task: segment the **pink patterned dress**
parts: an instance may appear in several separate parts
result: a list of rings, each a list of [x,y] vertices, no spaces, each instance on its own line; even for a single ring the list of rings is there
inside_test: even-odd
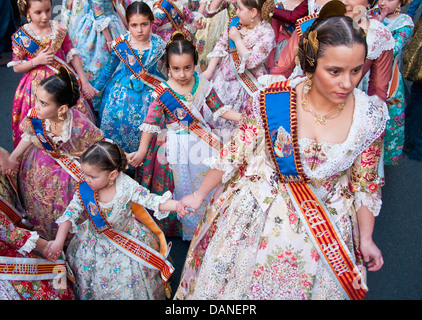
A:
[[[77,183],[62,166],[57,163],[50,155],[45,152],[34,132],[28,117],[22,121],[20,129],[24,132],[22,138],[33,142],[23,154],[18,176],[19,190],[22,196],[23,205],[27,211],[28,219],[34,226],[34,230],[47,240],[54,240],[57,230],[56,219],[62,215],[73,196]],[[93,144],[103,138],[103,133],[96,127],[82,113],[72,108],[68,110],[66,119],[63,125],[63,133],[59,137],[49,133],[50,125],[48,120],[43,121],[48,136],[55,146],[56,150],[59,154],[66,154],[77,159]]]
[[[15,148],[19,142],[22,132],[19,128],[21,121],[25,118],[29,111],[35,104],[35,96],[36,90],[42,80],[56,73],[46,65],[39,65],[24,74],[17,88],[14,98],[12,116],[12,134]],[[46,37],[36,36],[27,23],[21,27],[27,34],[40,43],[44,47],[50,47],[50,50],[59,58],[69,64],[72,59],[78,52],[73,46],[71,41],[67,33],[67,29],[59,22],[52,20],[50,23],[52,31],[51,35]],[[9,67],[34,59],[31,55],[14,41],[12,41],[13,60],[8,65]],[[90,107],[82,95],[75,108],[82,112],[91,120],[93,120],[93,114]]]

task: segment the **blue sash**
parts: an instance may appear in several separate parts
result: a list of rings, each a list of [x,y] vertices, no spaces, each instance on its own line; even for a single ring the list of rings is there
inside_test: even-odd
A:
[[[229,28],[229,31],[231,27],[233,27],[238,28],[239,24],[239,18],[240,17],[236,16],[232,18],[230,22],[228,30]],[[229,50],[230,52],[236,50],[236,46],[234,42],[234,41],[229,38]]]
[[[89,215],[91,220],[94,224],[95,227],[98,233],[102,233],[107,230],[111,228],[111,227],[104,217],[102,215],[101,211],[99,208],[97,200],[94,192],[85,181],[79,184],[79,193],[82,201]]]
[[[299,36],[302,36],[305,31],[313,24],[315,20],[319,15],[320,14],[315,13],[314,14],[303,17],[296,21],[295,28],[297,31]]]
[[[13,40],[33,57],[35,57],[38,52],[38,51],[42,50],[41,46],[30,36],[27,34],[25,32],[22,28],[19,28],[13,36]]]
[[[277,164],[279,176],[282,182],[294,182],[305,181],[306,179],[299,161],[296,160],[298,155],[296,131],[296,112],[295,108],[290,108],[290,112],[281,112],[280,107],[268,107],[271,106],[283,106],[295,104],[296,94],[288,85],[288,81],[277,86],[270,86],[262,92],[260,97],[261,101],[261,114],[265,128],[267,145],[271,145],[271,154],[273,161]]]
[[[190,126],[196,119],[191,113],[178,98],[174,95],[172,91],[166,88],[157,98],[157,100],[162,103],[160,104],[164,107],[174,120],[180,123],[182,122],[188,126]]]
[[[185,28],[184,25],[184,20],[183,13],[179,11],[179,9],[170,1],[165,0],[161,0],[155,5],[157,5],[163,10],[170,22],[176,30],[182,31],[190,41],[191,39],[191,35],[190,31]]]
[[[154,89],[161,83],[165,80],[153,75],[149,74],[147,69],[144,66],[140,58],[136,54],[130,46],[127,40],[124,37],[120,36],[114,40],[116,44],[113,48],[116,54],[119,58],[127,67],[133,74],[135,78],[142,81],[147,85]]]
[[[45,133],[44,122],[38,118],[30,116],[29,116],[32,126],[34,130],[35,134],[45,150],[49,153],[55,153],[56,151],[53,144],[52,143]]]

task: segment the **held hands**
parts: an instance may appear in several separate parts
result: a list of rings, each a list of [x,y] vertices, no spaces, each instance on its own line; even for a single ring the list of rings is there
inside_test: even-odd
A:
[[[189,211],[188,207],[189,208],[196,210],[200,207],[203,201],[203,199],[194,192],[193,194],[188,195],[184,197],[177,203],[176,210],[177,212],[180,217],[184,217],[185,215],[190,214],[192,217],[195,213],[196,212]]]
[[[82,87],[81,89],[82,93],[86,99],[91,100],[94,98],[97,93],[97,90],[90,84],[88,80],[84,81],[82,81]]]
[[[6,158],[0,165],[0,170],[2,175],[9,175],[13,176],[17,174],[19,169],[19,162],[9,157],[10,158]]]
[[[49,241],[49,242],[46,249],[44,249],[42,253],[43,255],[48,261],[53,262],[54,262],[59,258],[63,251],[63,244],[59,243],[56,239],[55,241]]]
[[[142,152],[138,150],[137,152],[134,152],[127,154],[128,163],[135,168],[139,166],[143,163],[145,156]]]

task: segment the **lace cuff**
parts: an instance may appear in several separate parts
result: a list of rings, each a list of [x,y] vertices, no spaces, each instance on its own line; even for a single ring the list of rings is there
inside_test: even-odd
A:
[[[161,133],[161,128],[159,126],[146,123],[143,123],[139,128],[140,131],[148,132],[153,133]]]
[[[17,61],[11,61],[7,63],[7,67],[13,67],[22,63],[24,63],[28,61],[29,60],[19,60]]]
[[[229,54],[225,51],[221,50],[216,49],[218,50],[214,50],[210,52],[207,56],[208,59],[216,57],[224,57]]]
[[[230,105],[224,105],[224,106],[220,108],[216,111],[213,114],[213,120],[216,121],[217,121],[219,117],[225,113],[230,110],[232,110],[232,106]]]
[[[64,214],[55,221],[58,225],[59,225],[64,222],[69,221],[72,223],[72,226],[69,232],[74,233],[76,233],[78,230],[78,228],[74,220],[70,217],[65,214]]]
[[[110,23],[112,19],[110,18],[112,17],[106,17],[106,18],[100,21],[95,21],[94,23],[94,27],[97,32],[101,32],[102,31],[109,26]]]
[[[18,251],[20,254],[24,255],[30,252],[36,247],[36,243],[39,238],[39,237],[38,233],[34,231],[30,231],[31,236],[30,237],[25,243]]]
[[[224,172],[222,179],[223,184],[230,180],[233,176],[235,172],[235,168],[230,164],[219,161],[218,156],[215,156],[204,160],[203,163],[210,168],[213,169],[219,170]]]
[[[172,194],[170,191],[166,191],[160,198],[157,203],[157,205],[154,211],[153,215],[159,220],[166,218],[169,215],[170,211],[160,211],[159,209],[159,205],[165,202],[170,199],[172,199]]]
[[[382,201],[378,194],[379,193],[369,194],[365,192],[356,192],[355,195],[355,208],[357,212],[362,206],[363,206],[367,207],[370,212],[376,217],[379,215],[381,209]]]
[[[74,48],[73,48],[71,49],[70,49],[66,56],[66,61],[68,64],[72,60],[74,56],[79,54],[79,53],[78,49]]]

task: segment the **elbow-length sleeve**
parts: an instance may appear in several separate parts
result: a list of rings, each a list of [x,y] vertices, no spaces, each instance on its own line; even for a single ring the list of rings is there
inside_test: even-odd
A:
[[[393,59],[393,50],[387,50],[382,52],[380,56],[376,59],[372,61],[370,69],[368,88],[367,92],[369,96],[375,95],[385,102],[387,99],[389,83],[392,75]]]
[[[351,188],[355,195],[355,209],[358,210],[363,206],[367,207],[374,216],[378,216],[380,212],[382,203],[381,196],[382,179],[379,174],[380,159],[383,148],[384,134],[382,134],[367,148],[357,158],[351,168],[350,175]]]
[[[147,115],[144,122],[139,128],[140,131],[143,131],[153,133],[160,133],[161,129],[160,125],[163,117],[163,109],[157,100],[156,99],[150,104]]]
[[[109,61],[101,71],[100,75],[98,76],[98,80],[99,79],[97,83],[95,83],[94,88],[99,91],[103,91],[104,87],[108,81],[114,73],[118,66],[119,66],[120,60],[116,54],[114,50],[112,50],[110,54]]]
[[[209,94],[206,99],[206,104],[213,114],[213,118],[215,122],[222,114],[232,109],[231,105],[226,105],[222,102],[214,89],[211,89],[210,93]]]
[[[253,45],[249,50],[249,51],[242,59],[245,63],[245,69],[253,69],[263,64],[269,56],[271,52],[275,46],[275,35],[272,28],[269,24],[265,27],[260,27],[252,40]],[[238,68],[241,69],[241,67]]]
[[[81,216],[85,209],[79,194],[79,190],[77,190],[62,216],[61,216],[55,221],[59,225],[65,221],[69,221],[73,224],[72,225],[70,232],[72,233],[76,233],[78,229],[77,230],[77,226],[76,222]]]
[[[283,75],[287,80],[292,73],[295,67],[295,58],[296,52],[295,48],[299,43],[300,37],[296,29],[292,34],[286,45],[281,52],[274,67],[270,71],[271,74],[276,75]]]
[[[153,215],[158,219],[162,219],[167,217],[170,211],[160,211],[159,206],[161,204],[172,198],[172,194],[170,191],[166,191],[163,195],[159,195],[152,193],[147,189],[140,185],[136,182],[132,180],[133,188],[132,186],[133,191],[131,199],[132,202],[139,204],[153,211]]]

